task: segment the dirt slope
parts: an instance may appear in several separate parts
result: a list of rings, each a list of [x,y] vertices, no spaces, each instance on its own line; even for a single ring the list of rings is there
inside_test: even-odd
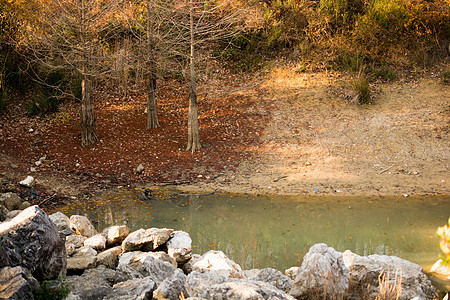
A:
[[[450,180],[449,171],[449,156],[450,88],[431,78],[404,83],[382,84],[373,87],[376,92],[375,104],[361,107],[352,103],[350,90],[345,88],[347,81],[328,73],[310,74],[298,74],[291,70],[275,69],[260,87],[266,91],[263,99],[271,109],[270,116],[261,138],[261,145],[251,158],[240,163],[236,171],[226,173],[217,182],[197,185],[201,188],[218,189],[234,192],[292,194],[395,195],[434,194],[448,193]]]

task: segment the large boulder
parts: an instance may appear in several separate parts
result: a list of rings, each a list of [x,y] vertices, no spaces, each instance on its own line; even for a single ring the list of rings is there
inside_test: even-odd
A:
[[[15,210],[19,210],[21,208],[22,200],[17,194],[10,192],[6,193],[0,194],[0,205],[4,205],[9,211]]]
[[[139,277],[133,272],[136,272],[144,277],[149,277],[158,285],[163,282],[167,278],[169,278],[173,276],[177,269],[169,263],[156,258],[150,253],[142,252],[128,252],[120,255],[118,264],[117,269],[118,270],[131,275],[133,277]],[[130,273],[130,269],[135,271]]]
[[[304,258],[298,274],[295,279],[292,288],[289,293],[297,299],[311,299],[315,298],[340,299],[346,295],[349,284],[349,270],[342,257],[342,253],[324,244],[315,244],[309,251]]]
[[[166,244],[167,248],[167,253],[177,261],[175,262],[182,264],[191,259],[192,253],[192,240],[187,232],[181,231],[174,231],[170,238]]]
[[[221,251],[211,250],[206,253],[193,263],[191,267],[192,271],[205,272],[213,272],[222,275],[226,277],[237,278],[245,278],[244,274],[241,268],[238,264],[231,260]]]
[[[0,268],[0,299],[12,299],[16,300],[29,299],[33,299],[33,290],[39,287],[38,282],[31,275],[27,270],[19,266],[15,267],[8,267]]]
[[[10,267],[21,266],[31,271],[34,277],[39,280],[52,279],[56,278],[61,275],[65,274],[66,268],[65,236],[59,234],[57,227],[50,219],[46,213],[37,206],[33,206],[23,210],[20,214],[10,221],[6,222],[0,224],[0,243],[4,249],[8,258]]]
[[[138,250],[147,251],[151,251],[156,249],[167,242],[173,232],[173,229],[161,228],[151,228],[147,229],[140,229],[129,234],[122,243],[123,252],[135,251]]]
[[[412,299],[433,299],[436,292],[427,276],[423,273],[423,269],[418,265],[403,259],[393,256],[380,255],[360,256],[348,250],[343,253],[343,259],[346,266],[350,271],[349,290],[349,297],[354,299],[359,298],[366,298],[371,299],[386,293],[386,288],[391,286],[393,298],[401,300]]]
[[[70,218],[70,229],[76,233],[76,234],[84,236],[88,238],[93,236],[97,234],[97,232],[95,228],[87,217],[79,215],[72,215]]]
[[[150,278],[146,277],[147,278],[135,279],[131,279],[127,281],[118,283],[114,285],[112,291],[102,300],[128,300],[132,299],[141,300],[152,299],[153,292],[156,288],[156,284]],[[172,299],[178,299],[177,297]]]
[[[293,300],[294,298],[290,295],[268,283],[258,281],[237,279],[233,278],[228,278],[213,272],[201,273],[194,271],[187,276],[185,287],[190,296],[194,297],[198,297],[202,299],[281,299]]]

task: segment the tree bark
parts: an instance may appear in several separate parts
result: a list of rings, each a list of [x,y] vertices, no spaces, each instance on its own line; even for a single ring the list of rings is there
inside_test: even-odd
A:
[[[190,89],[188,121],[188,142],[186,150],[193,153],[201,148],[199,136],[198,115],[198,110],[195,72],[194,47],[195,40],[194,37],[193,7],[193,0],[190,0]]]
[[[157,84],[156,63],[155,59],[156,59],[155,51],[156,51],[155,43],[153,37],[153,29],[151,15],[151,9],[150,0],[147,0],[147,30],[148,56],[149,72],[147,82],[147,129],[156,128],[160,127],[157,115],[156,90]]]
[[[91,84],[90,80],[87,75],[83,75],[82,86],[82,95],[81,118],[82,140],[82,146],[88,146],[97,142],[98,139],[95,133],[95,117],[93,104],[91,92]]]
[[[93,100],[91,90],[91,80],[88,74],[88,50],[86,34],[86,29],[87,25],[85,7],[85,0],[82,0],[81,36],[82,46],[82,66],[81,70],[82,80],[82,95],[81,118],[82,146],[88,146],[97,142],[97,137],[95,133],[95,117],[93,104]]]

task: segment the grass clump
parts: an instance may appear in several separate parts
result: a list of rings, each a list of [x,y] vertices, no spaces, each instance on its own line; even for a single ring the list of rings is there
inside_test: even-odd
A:
[[[353,90],[356,94],[355,98],[357,103],[361,105],[365,105],[371,103],[371,88],[368,80],[366,76],[361,72],[360,72],[356,78],[352,81],[352,88]]]

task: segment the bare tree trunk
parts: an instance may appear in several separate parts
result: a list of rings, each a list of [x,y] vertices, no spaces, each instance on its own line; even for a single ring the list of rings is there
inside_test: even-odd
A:
[[[189,149],[193,153],[201,148],[199,136],[198,117],[197,90],[196,89],[195,65],[194,56],[194,33],[193,10],[193,0],[190,0],[190,99],[189,103],[188,124],[188,144],[186,150],[189,151]]]
[[[150,0],[147,0],[147,34],[148,52],[148,56],[149,72],[147,81],[147,128],[159,128],[159,123],[157,115],[157,109],[156,96],[155,98],[157,80],[156,67],[155,43],[153,37],[153,29],[151,15],[151,9]]]
[[[82,140],[82,146],[88,146],[97,142],[97,137],[95,133],[95,119],[92,94],[91,91],[91,80],[88,74],[88,51],[86,41],[87,43],[85,30],[87,25],[85,7],[85,0],[82,0],[82,16],[81,20],[82,24],[81,28],[82,50],[82,58],[83,62],[82,69],[82,95],[81,118]]]
[[[88,146],[97,142],[98,139],[95,133],[95,119],[94,110],[91,92],[91,84],[90,80],[87,75],[83,75],[82,86],[82,95],[81,118],[82,140],[82,146]]]

